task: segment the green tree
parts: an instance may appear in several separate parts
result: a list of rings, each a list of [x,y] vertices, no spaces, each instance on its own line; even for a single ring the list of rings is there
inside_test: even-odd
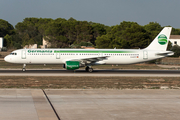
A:
[[[4,39],[6,43],[6,47],[9,48],[13,48],[13,41],[11,36],[7,34],[6,35],[5,37],[4,35]]]
[[[20,36],[16,38],[19,40],[20,40],[22,41],[17,43],[21,43],[24,47],[24,45],[32,44],[36,44],[41,45],[42,43],[42,39],[44,35],[45,37],[45,32],[48,27],[49,23],[53,20],[52,19],[42,18],[26,18],[21,22],[17,23],[16,27],[15,25],[16,35]]]
[[[160,24],[156,22],[150,22],[150,23],[144,26],[144,29],[147,31],[160,31],[162,28]]]
[[[94,44],[95,44],[95,41],[98,36],[101,36],[106,34],[107,33],[106,30],[106,26],[102,24],[96,23],[94,23],[90,22],[90,23],[92,26],[92,36],[93,34],[92,38],[90,42]]]
[[[179,57],[180,55],[180,46],[176,45],[174,45],[171,49],[172,52],[173,50],[174,54],[173,56],[170,57]]]
[[[147,41],[149,40],[149,36],[143,26],[141,26],[134,22],[128,22],[124,21],[119,25],[113,26],[110,32],[108,32],[105,36],[97,37],[96,42],[97,47],[100,48],[106,47],[111,48],[115,48],[113,47],[120,48],[144,48],[146,47],[148,42]],[[104,46],[103,43],[105,41],[109,44]]]
[[[172,35],[180,35],[180,29],[177,29],[173,28],[171,34]]]
[[[172,43],[169,41],[168,43],[167,50],[171,50],[172,48]]]
[[[71,17],[67,20],[72,22],[73,21],[78,21],[72,17]]]
[[[144,26],[144,28],[147,32],[148,33],[150,38],[149,37],[148,44],[149,44],[153,41],[151,40],[155,40],[154,39],[159,33],[163,28],[164,27],[160,27],[162,26],[158,23],[156,22],[150,22],[150,23]]]
[[[94,42],[96,42],[96,47],[99,48],[110,48],[111,40],[108,36],[109,35],[102,35],[100,38],[100,36],[96,38],[98,39]]]
[[[0,36],[3,37],[7,35],[7,34],[10,35],[14,34],[14,28],[11,24],[6,21],[2,19],[0,19]]]
[[[93,37],[92,32],[92,26],[86,21],[77,21],[71,18],[70,19],[70,20],[59,19],[54,21],[50,23],[48,28],[47,29],[45,33],[47,37],[45,38],[49,41],[55,45],[52,46],[57,47],[68,47],[72,44],[78,44],[82,42],[82,41],[87,42],[91,42]]]

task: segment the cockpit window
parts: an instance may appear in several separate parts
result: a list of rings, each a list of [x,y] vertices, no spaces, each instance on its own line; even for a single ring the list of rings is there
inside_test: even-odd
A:
[[[10,55],[17,55],[17,53],[10,53]]]

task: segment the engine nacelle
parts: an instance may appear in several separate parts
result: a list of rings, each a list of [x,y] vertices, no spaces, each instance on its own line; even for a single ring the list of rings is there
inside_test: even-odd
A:
[[[65,66],[62,66],[68,70],[72,70],[79,69],[80,65],[80,62],[78,61],[66,61]]]

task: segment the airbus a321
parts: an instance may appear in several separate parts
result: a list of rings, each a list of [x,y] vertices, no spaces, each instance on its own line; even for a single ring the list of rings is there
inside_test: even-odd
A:
[[[153,60],[173,55],[174,53],[171,51],[166,51],[172,27],[164,27],[163,29],[157,36],[150,44],[147,48],[143,49],[21,49],[13,51],[11,54],[7,55],[4,59],[6,62],[19,64],[23,64],[22,72],[27,70],[25,68],[27,64],[62,64],[65,69],[69,70],[73,70],[78,69],[81,67],[85,67],[85,71],[92,72],[93,70],[92,66],[96,65],[113,64],[131,64],[144,62]]]

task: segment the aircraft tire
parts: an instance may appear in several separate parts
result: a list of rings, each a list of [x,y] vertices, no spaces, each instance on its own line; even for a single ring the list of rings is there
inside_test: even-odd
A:
[[[93,72],[93,68],[89,68],[88,70],[90,73]]]
[[[27,70],[24,68],[21,70],[24,72]]]

